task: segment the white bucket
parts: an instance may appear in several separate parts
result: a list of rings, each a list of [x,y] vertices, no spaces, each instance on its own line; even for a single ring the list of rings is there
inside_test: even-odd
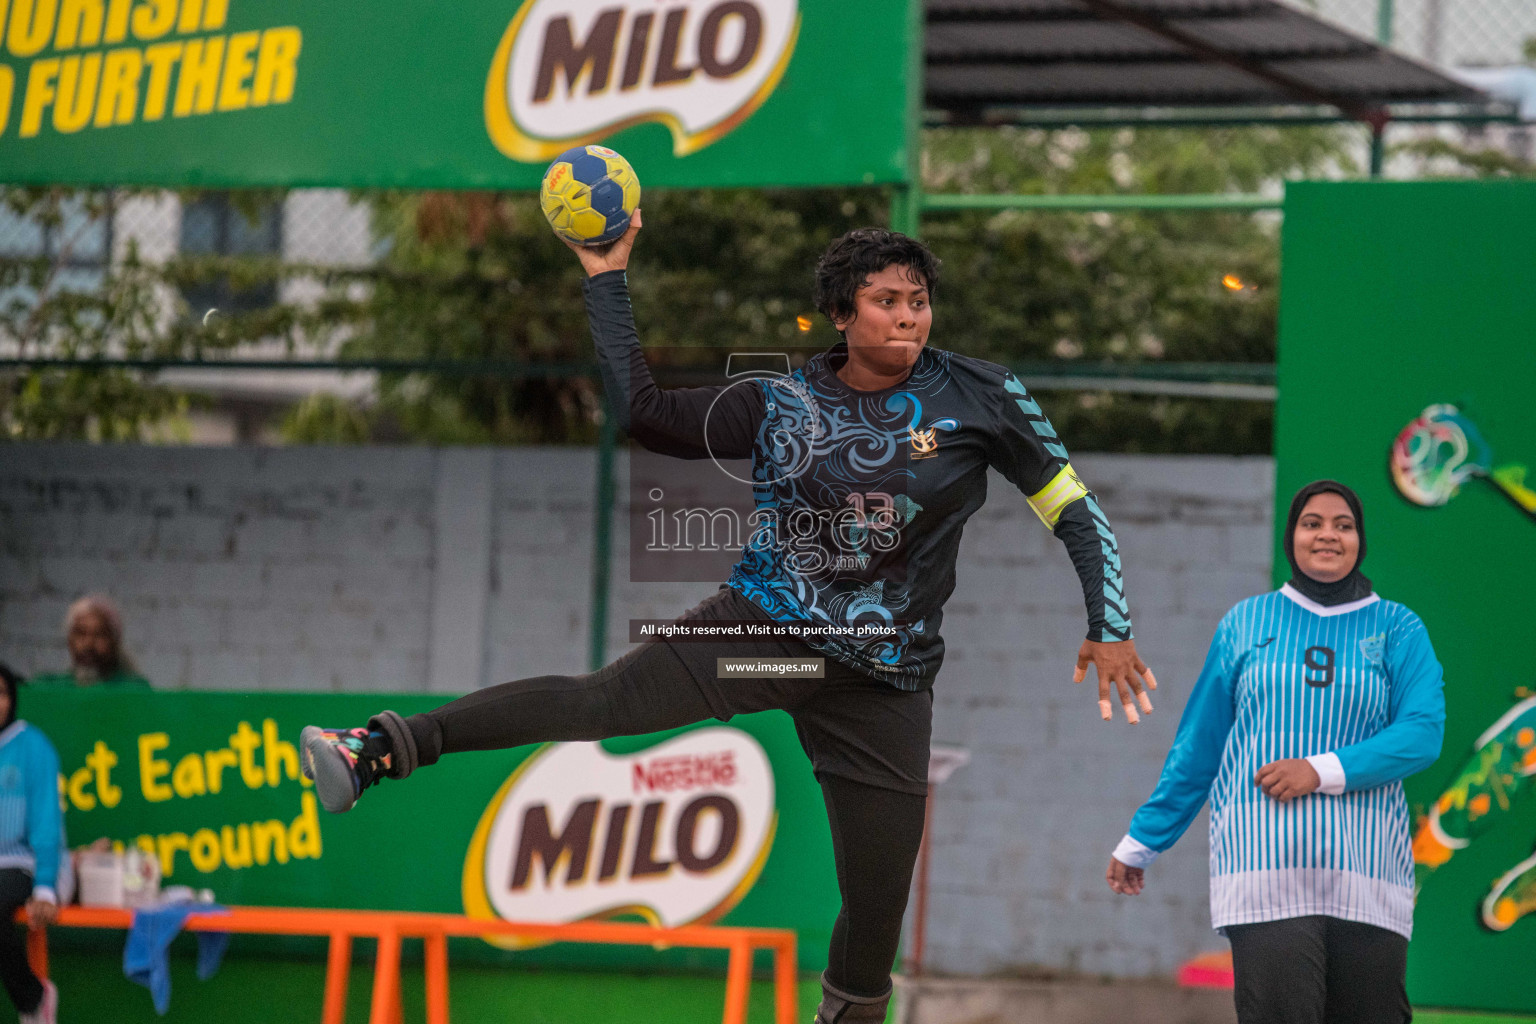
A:
[[[79,857],[78,874],[80,902],[83,906],[125,907],[124,888],[124,870],[122,854],[109,852],[83,852]]]
[[[159,861],[155,856],[135,847],[130,847],[123,856],[123,904],[129,907],[143,907],[156,905],[159,897],[160,875]]]

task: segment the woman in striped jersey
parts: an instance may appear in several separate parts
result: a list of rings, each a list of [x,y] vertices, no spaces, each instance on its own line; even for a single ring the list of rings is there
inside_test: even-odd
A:
[[[1110,889],[1131,896],[1142,891],[1145,868],[1180,837],[1209,796],[1211,803],[1210,889],[1213,924],[1232,944],[1238,1017],[1241,1023],[1402,1022],[1412,1019],[1404,983],[1414,895],[1409,813],[1400,781],[1430,765],[1440,753],[1445,718],[1441,670],[1422,621],[1405,606],[1381,599],[1358,569],[1366,549],[1360,500],[1349,487],[1326,479],[1303,487],[1291,503],[1284,543],[1293,578],[1278,591],[1243,600],[1221,620],[1157,786],[1109,861]]]

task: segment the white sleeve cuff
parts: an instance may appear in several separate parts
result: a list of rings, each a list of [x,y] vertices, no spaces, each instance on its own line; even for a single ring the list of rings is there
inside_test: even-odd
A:
[[[1154,850],[1127,834],[1122,839],[1113,852],[1113,858],[1130,867],[1143,868],[1150,866],[1159,854]]]
[[[1346,777],[1341,761],[1336,753],[1329,752],[1310,756],[1305,759],[1319,775],[1320,783],[1317,792],[1329,795],[1340,795],[1345,791]]]
[[[57,904],[58,900],[56,892],[52,887],[40,885],[35,885],[32,892],[32,898],[45,902]]]

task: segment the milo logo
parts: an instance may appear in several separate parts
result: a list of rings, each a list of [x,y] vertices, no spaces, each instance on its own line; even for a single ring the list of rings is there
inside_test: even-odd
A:
[[[663,122],[672,132],[674,154],[683,156],[708,146],[738,126],[767,99],[779,82],[793,52],[799,28],[798,0],[527,0],[511,22],[495,53],[485,88],[486,128],[498,149],[512,159],[528,162],[547,161],[572,146],[593,142],[627,126],[647,121]]]
[[[612,756],[595,743],[554,744],[537,752],[506,780],[483,814],[465,861],[463,883],[465,910],[471,916],[551,923],[636,914],[664,927],[717,920],[739,901],[755,882],[769,853],[776,825],[773,772],[765,751],[750,735],[731,728],[713,727],[687,733],[638,753]],[[491,939],[508,947],[527,945],[519,939]]]

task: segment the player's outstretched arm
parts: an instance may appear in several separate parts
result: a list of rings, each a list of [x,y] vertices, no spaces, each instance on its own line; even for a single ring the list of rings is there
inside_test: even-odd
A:
[[[1112,717],[1112,695],[1115,690],[1129,723],[1139,722],[1138,703],[1143,713],[1153,710],[1146,689],[1156,689],[1155,678],[1136,652],[1115,534],[1095,497],[1070,464],[1068,451],[1038,403],[1012,374],[1004,371],[994,396],[998,403],[988,461],[1024,494],[1035,513],[1065,546],[1082,585],[1089,624],[1087,637],[1078,654],[1074,682],[1084,681],[1087,667],[1094,664],[1098,678],[1100,715],[1107,721]]]
[[[588,315],[603,385],[618,427],[651,452],[688,459],[749,457],[765,405],[762,388],[717,386],[663,389],[657,387],[644,357],[631,310],[625,272],[643,219],[637,208],[623,237],[604,247],[585,247],[565,241],[578,257],[588,278],[584,285]]]
[[[1106,879],[1112,891],[1133,896],[1142,890],[1144,870],[1181,837],[1207,800],[1235,719],[1233,692],[1235,671],[1231,654],[1231,614],[1221,622],[1179,723],[1174,742],[1152,795],[1135,813],[1126,834],[1113,851]]]

